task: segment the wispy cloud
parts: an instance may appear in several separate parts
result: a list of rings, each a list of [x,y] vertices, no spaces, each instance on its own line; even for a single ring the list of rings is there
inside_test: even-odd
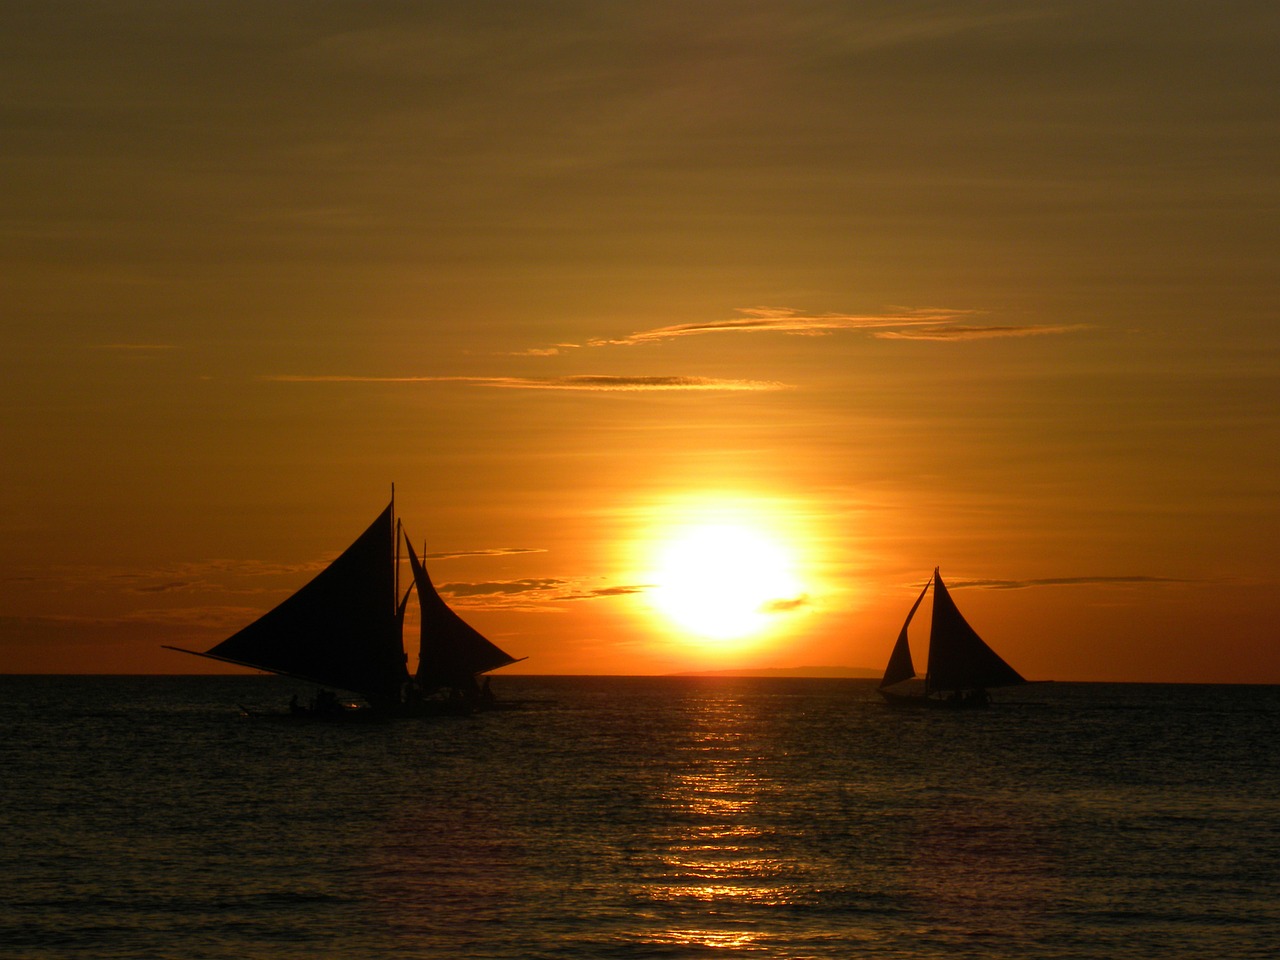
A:
[[[520,377],[476,377],[420,376],[394,377],[347,375],[271,375],[258,378],[263,381],[289,383],[461,383],[484,387],[508,389],[615,392],[624,391],[726,391],[731,392],[784,390],[788,385],[774,381],[684,376],[631,376],[585,375],[540,378]]]
[[[160,583],[141,584],[133,588],[134,592],[154,594],[185,591],[202,585],[199,581],[173,580]]]
[[[228,633],[242,627],[263,614],[263,610],[251,607],[207,605],[164,609],[146,609],[134,611],[120,618],[120,622],[149,624],[176,627],[204,628]]]
[[[554,578],[525,578],[508,581],[493,581],[469,583],[463,582],[444,583],[437,585],[437,590],[442,594],[452,597],[467,597],[503,595],[545,594],[565,585],[566,581]]]
[[[773,381],[685,376],[626,376],[579,375],[554,378],[506,378],[489,385],[519,389],[580,390],[591,391],[763,391],[783,389],[785,384]]]
[[[578,349],[581,345],[572,343],[561,343],[545,347],[533,348],[511,352],[505,355],[521,357],[540,357],[557,356],[568,350]]]
[[[1017,580],[985,579],[964,579],[948,580],[948,587],[969,587],[1005,590],[1051,586],[1124,585],[1155,585],[1201,583],[1210,582],[1205,580],[1141,575],[1129,575],[1127,576],[1091,576],[1044,578]]]
[[[946,326],[909,330],[887,330],[874,332],[873,336],[882,339],[929,341],[960,341],[1002,338],[1014,338],[1065,334],[1087,329],[1087,324],[1069,325],[1013,325],[991,326]]]
[[[762,611],[768,613],[785,613],[809,607],[812,602],[808,594],[803,594],[796,597],[770,600],[761,607]]]
[[[139,355],[160,353],[179,349],[179,345],[167,343],[137,343],[118,342],[89,345],[92,350],[111,351]]]
[[[981,311],[946,308],[893,308],[884,313],[866,314],[831,313],[811,314],[791,308],[762,306],[736,309],[737,317],[653,327],[615,338],[599,337],[586,340],[586,347],[631,346],[668,341],[688,337],[722,334],[777,333],[795,336],[827,336],[843,331],[867,331],[877,338],[948,341],[1053,335],[1086,329],[1086,325],[960,325],[960,321],[976,317]],[[551,347],[520,351],[521,356],[555,356],[580,346],[562,342]]]
[[[310,574],[325,568],[338,554],[302,562],[286,563],[247,559],[201,559],[172,564],[150,570],[116,572],[109,569],[81,568],[82,576],[94,579],[138,583],[130,589],[136,592],[151,592],[209,585],[210,579],[239,578],[275,578]]]
[[[424,554],[422,559],[450,559],[468,557],[506,556],[547,552],[544,548],[505,547],[501,548],[478,549],[462,551],[444,551]]]
[[[620,586],[591,589],[586,591],[564,595],[561,599],[566,600],[587,600],[638,594],[650,589],[652,585],[626,585]]]
[[[806,314],[790,308],[757,307],[737,309],[740,316],[728,319],[679,324],[641,330],[620,338],[594,338],[587,342],[591,346],[628,346],[702,335],[735,333],[777,333],[806,336],[821,336],[844,330],[866,330],[947,324],[959,318],[972,315],[974,311],[945,309],[910,309],[881,314]]]
[[[557,578],[526,578],[506,581],[464,582],[438,583],[437,590],[460,607],[479,608],[549,608],[561,603],[592,600],[637,594],[651,588],[646,584],[628,584],[599,587],[586,586],[580,581]]]

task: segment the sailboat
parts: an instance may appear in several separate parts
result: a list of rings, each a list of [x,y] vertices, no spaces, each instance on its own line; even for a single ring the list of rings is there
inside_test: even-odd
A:
[[[479,675],[517,661],[464,622],[439,595],[405,535],[415,582],[399,597],[398,581],[400,526],[394,515],[394,494],[391,502],[350,546],[312,580],[272,610],[208,650],[198,651],[165,645],[169,649],[285,675],[357,694],[377,715],[406,716],[458,711],[478,705]],[[409,598],[416,587],[421,608],[420,655],[417,676],[410,678],[402,638],[404,618]],[[325,692],[309,707],[292,704],[293,713],[340,716],[343,707],[331,692]]]
[[[878,690],[889,703],[896,706],[957,707],[986,706],[989,702],[987,690],[994,687],[1017,685],[1028,682],[992,649],[967,622],[956,606],[936,567],[909,611],[894,646]],[[928,658],[923,690],[907,690],[900,686],[917,676],[912,659],[908,637],[908,627],[931,585],[934,589],[933,608]]]

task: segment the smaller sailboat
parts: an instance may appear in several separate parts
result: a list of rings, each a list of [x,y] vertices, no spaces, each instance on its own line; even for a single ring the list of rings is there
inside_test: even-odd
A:
[[[988,689],[1021,684],[1028,682],[992,649],[966,621],[956,606],[936,567],[909,611],[894,646],[878,690],[890,705],[957,708],[986,706],[989,702]],[[917,676],[912,659],[908,637],[910,624],[931,585],[934,590],[929,650],[923,689],[906,690],[907,682]]]

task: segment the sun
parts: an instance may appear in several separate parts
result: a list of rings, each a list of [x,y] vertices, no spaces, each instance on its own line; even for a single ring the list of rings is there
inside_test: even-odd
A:
[[[796,562],[789,548],[763,529],[741,522],[708,522],[688,524],[670,531],[657,546],[648,598],[652,605],[682,630],[700,637],[715,640],[739,639],[760,633],[773,624],[779,614],[801,605],[805,592],[795,572]]]

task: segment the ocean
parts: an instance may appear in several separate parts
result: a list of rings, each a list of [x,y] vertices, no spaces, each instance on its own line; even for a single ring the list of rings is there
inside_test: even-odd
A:
[[[1280,934],[1280,686],[1046,684],[999,692],[988,712],[904,712],[884,707],[869,680],[498,677],[493,690],[519,708],[471,716],[346,724],[243,717],[237,708],[280,709],[307,686],[275,677],[0,677],[0,958],[235,958],[788,958],[1274,958]]]

